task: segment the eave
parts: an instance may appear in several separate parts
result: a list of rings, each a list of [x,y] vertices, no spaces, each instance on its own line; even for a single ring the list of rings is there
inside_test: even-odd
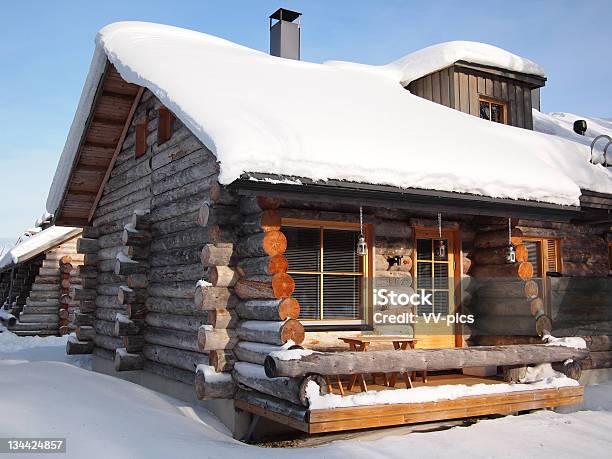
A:
[[[109,176],[116,158],[120,150],[130,125],[135,110],[142,95],[143,87],[125,82],[113,65],[107,61],[106,66],[98,84],[91,108],[85,125],[60,204],[55,213],[55,225],[82,227],[88,226]]]
[[[249,173],[229,186],[242,195],[265,195],[288,199],[298,199],[331,203],[351,204],[392,209],[401,209],[428,212],[456,213],[514,218],[535,219],[543,221],[566,222],[585,219],[585,214],[579,206],[566,206],[536,201],[505,199],[470,194],[413,188],[407,189],[384,185],[376,185],[335,180],[317,181],[299,177],[289,177],[263,173]]]

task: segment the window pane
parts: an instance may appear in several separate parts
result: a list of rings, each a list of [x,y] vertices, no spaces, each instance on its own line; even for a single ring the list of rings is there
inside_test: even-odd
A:
[[[503,106],[501,105],[492,103],[491,106],[491,120],[495,122],[502,123],[503,123]]]
[[[323,305],[325,319],[358,319],[360,315],[360,277],[356,276],[332,276],[326,275],[323,279],[324,284]]]
[[[324,256],[323,269],[326,272],[360,272],[360,264],[359,257],[356,253],[356,247],[358,240],[359,232],[351,230],[324,229],[323,238],[323,258]]]
[[[440,313],[443,315],[449,315],[449,291],[435,291],[433,296],[434,310],[435,313]]]
[[[297,275],[295,274],[291,276],[295,282],[295,289],[292,296],[297,299],[300,305],[300,319],[312,319],[316,320],[320,319],[320,314],[319,310],[320,306],[320,276],[316,275]]]
[[[523,240],[523,244],[524,244],[528,251],[528,260],[532,265],[534,270],[533,277],[538,278],[542,278],[541,267],[541,246],[539,241],[535,241]]]
[[[449,284],[448,279],[449,272],[447,263],[434,263],[434,288],[439,289],[447,289]]]
[[[432,263],[422,262],[417,262],[417,288],[432,288]]]
[[[480,101],[480,118],[490,120],[489,103],[485,101]]]
[[[431,313],[433,312],[433,308],[431,304],[426,304],[424,301],[423,304],[418,305],[417,308],[417,314],[426,314]],[[430,290],[423,292],[427,295],[434,293]],[[433,295],[428,297],[433,299]],[[420,321],[423,318],[419,318]]]
[[[417,239],[417,259],[422,260],[432,260],[432,239]]]
[[[320,228],[283,227],[283,232],[287,238],[287,249],[284,255],[287,259],[289,263],[289,271],[301,271],[316,272],[320,271]]]

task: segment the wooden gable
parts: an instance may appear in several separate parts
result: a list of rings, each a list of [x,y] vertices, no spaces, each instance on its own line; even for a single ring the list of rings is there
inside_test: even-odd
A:
[[[87,226],[96,206],[117,154],[126,135],[132,116],[144,89],[139,86],[125,82],[113,65],[108,61],[96,92],[90,113],[74,160],[63,196],[56,214],[55,224],[59,225],[76,226]]]

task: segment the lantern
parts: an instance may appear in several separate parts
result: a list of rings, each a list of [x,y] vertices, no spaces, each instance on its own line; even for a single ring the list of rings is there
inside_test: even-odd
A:
[[[515,263],[516,261],[516,254],[514,246],[511,244],[507,247],[506,252],[506,263],[511,264]]]
[[[441,239],[441,240],[436,241],[436,254],[439,259],[445,259],[447,255],[447,252],[446,241]]]
[[[356,252],[359,256],[363,256],[362,257],[367,255],[367,245],[363,232],[363,219],[362,208],[360,205],[360,233],[359,238],[357,243]]]

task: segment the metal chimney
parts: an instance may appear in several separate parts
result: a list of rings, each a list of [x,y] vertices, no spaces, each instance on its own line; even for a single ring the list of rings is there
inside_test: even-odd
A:
[[[300,19],[301,13],[282,8],[280,8],[270,16],[270,54],[279,57],[297,60],[300,60]]]

